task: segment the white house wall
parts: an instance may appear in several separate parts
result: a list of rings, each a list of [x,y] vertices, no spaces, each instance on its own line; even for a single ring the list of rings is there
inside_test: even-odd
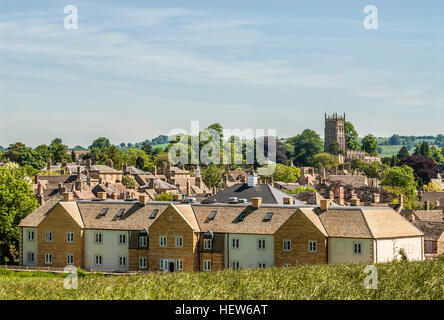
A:
[[[101,230],[89,230],[85,230],[85,269],[109,271],[128,271],[129,257],[128,243],[129,241],[129,231]],[[102,232],[102,243],[95,243],[95,232]],[[119,256],[123,256],[126,257],[126,267],[119,267]],[[124,233],[126,234],[126,244],[119,244],[119,234]],[[95,255],[102,255],[102,265],[100,266],[95,265]]]
[[[33,228],[25,227],[22,234],[23,238],[22,241],[23,255],[22,260],[23,258],[23,265],[26,266],[37,266],[38,250],[37,240],[38,238],[38,230],[37,228]],[[28,252],[33,252],[34,254],[34,262],[29,262],[28,259]],[[28,239],[28,232],[33,230],[34,234],[34,240],[30,241]]]
[[[239,266],[241,269],[250,268],[258,268],[260,263],[265,263],[266,267],[272,267],[274,264],[274,237],[271,235],[261,235],[239,234],[229,234],[226,238],[228,240],[225,247],[228,248],[226,257],[228,264],[226,267],[231,268],[233,260],[239,262]],[[239,248],[232,248],[232,238],[236,238],[240,240],[240,244]],[[265,239],[265,249],[258,249],[258,239]]]
[[[423,247],[423,237],[412,237],[410,238],[384,239],[380,239],[376,240],[376,255],[378,263],[385,262],[390,262],[395,258],[400,259],[399,250],[403,248],[409,260],[424,260]]]
[[[373,256],[372,252],[373,240],[371,239],[365,239],[343,238],[328,238],[328,264],[349,263],[365,263],[373,261]],[[354,243],[361,243],[361,254],[354,254]]]

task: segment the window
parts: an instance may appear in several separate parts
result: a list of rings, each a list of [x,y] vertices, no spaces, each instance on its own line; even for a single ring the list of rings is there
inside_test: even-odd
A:
[[[208,220],[211,221],[214,219],[217,213],[217,211],[212,211],[208,217]]]
[[[232,248],[239,248],[240,244],[240,240],[238,239],[232,239]]]
[[[283,267],[290,267],[290,264],[286,264],[288,263],[284,264],[283,263]]]
[[[67,242],[69,243],[73,243],[74,241],[74,233],[72,232],[67,232]]]
[[[34,262],[34,252],[27,252],[27,261],[30,262]]]
[[[211,269],[211,260],[203,260],[203,270],[206,271],[210,271]]]
[[[258,239],[258,249],[265,249],[265,239]]]
[[[309,241],[308,250],[310,253],[314,253],[317,252],[317,241]]]
[[[105,216],[108,210],[108,208],[105,208],[101,209],[101,210],[99,214],[101,216]]]
[[[240,268],[240,263],[237,261],[233,261],[232,264],[232,269],[237,270]]]
[[[286,252],[290,252],[291,250],[291,240],[283,240],[283,251]]]
[[[52,240],[52,232],[50,231],[46,231],[45,234],[45,238],[46,242],[51,242]]]
[[[102,265],[102,256],[100,255],[95,255],[94,261],[95,263],[95,265]]]
[[[246,213],[245,212],[241,212],[237,219],[238,222],[240,222],[244,220],[246,216]]]
[[[146,269],[147,267],[147,258],[145,257],[139,257],[139,268],[142,269]]]
[[[74,264],[74,254],[69,254],[71,253],[67,254],[67,264],[69,265]]]
[[[119,263],[119,267],[125,267],[126,265],[126,257],[124,256],[119,256],[118,259]]]
[[[96,232],[95,235],[95,243],[102,243],[102,237],[103,239],[102,234],[101,232],[100,232]]]
[[[125,211],[125,209],[120,209],[117,214],[117,218],[121,218],[123,215]]]
[[[272,219],[273,213],[267,213],[266,216],[265,216],[263,221],[266,222],[268,222]]]
[[[177,259],[176,262],[176,270],[183,270],[183,260],[179,259]]]
[[[155,219],[155,216],[156,218],[158,211],[159,213],[159,209],[154,209],[150,217],[150,219]]]
[[[204,239],[204,249],[208,250],[212,249],[212,239]]]
[[[140,236],[139,239],[139,247],[147,247],[147,236]]]
[[[126,234],[122,233],[123,234],[119,234],[119,244],[126,244]]]
[[[354,254],[361,254],[362,250],[361,243],[354,243]]]
[[[45,256],[45,264],[51,264],[52,262],[52,254],[48,253],[46,253]]]
[[[266,268],[266,264],[264,263],[258,263],[258,267],[262,269]]]
[[[34,239],[34,231],[28,231],[28,239],[29,241],[33,241]]]
[[[181,236],[177,236],[175,239],[175,246],[178,247],[183,247],[183,237]]]
[[[160,263],[159,268],[161,270],[167,270],[168,262],[168,260],[166,259],[160,259]]]
[[[159,247],[166,247],[167,243],[167,239],[166,236],[160,236],[159,239]]]

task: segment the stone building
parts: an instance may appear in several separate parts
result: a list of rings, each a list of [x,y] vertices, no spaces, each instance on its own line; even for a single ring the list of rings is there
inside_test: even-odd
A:
[[[343,116],[339,116],[335,112],[332,116],[328,116],[325,113],[325,130],[324,132],[325,136],[324,147],[324,151],[328,153],[335,153],[333,154],[341,153],[345,154],[346,150],[345,124],[345,112]]]

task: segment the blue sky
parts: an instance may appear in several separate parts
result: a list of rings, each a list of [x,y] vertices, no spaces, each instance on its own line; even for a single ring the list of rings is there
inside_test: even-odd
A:
[[[199,120],[202,128],[216,121],[228,128],[276,129],[280,137],[293,136],[308,127],[323,135],[323,112],[345,112],[361,136],[370,133],[385,137],[394,133],[420,135],[443,133],[444,87],[444,2],[439,0],[421,1],[379,1],[361,0],[339,1],[214,1],[121,1],[1,0],[0,9],[0,146],[19,141],[35,146],[60,136],[67,145],[88,145],[97,136],[107,136],[114,143],[143,141],[176,128],[189,129],[190,121]],[[70,4],[78,7],[79,27],[76,31],[63,29],[64,6]],[[364,7],[371,4],[378,8],[379,30],[363,29]]]

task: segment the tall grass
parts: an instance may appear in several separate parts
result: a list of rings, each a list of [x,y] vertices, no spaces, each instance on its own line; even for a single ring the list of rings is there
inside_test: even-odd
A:
[[[156,273],[141,275],[113,276],[93,276],[79,277],[78,290],[64,290],[63,275],[56,275],[37,273],[24,275],[10,271],[0,270],[0,299],[186,299],[261,299],[265,300],[282,299],[444,299],[444,258],[419,262],[397,262],[377,265],[379,282],[377,289],[364,289],[364,280],[367,275],[363,272],[365,265],[342,265],[302,266],[283,268],[232,270],[203,273],[178,273],[172,274]]]

